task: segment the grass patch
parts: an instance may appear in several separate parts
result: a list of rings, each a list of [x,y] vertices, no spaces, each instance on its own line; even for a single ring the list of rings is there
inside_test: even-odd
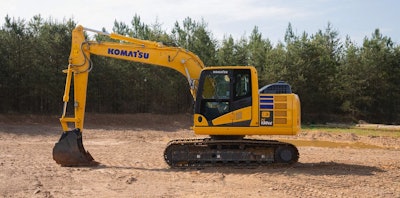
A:
[[[400,126],[389,125],[367,124],[350,125],[344,124],[328,124],[324,125],[303,125],[302,127],[302,131],[303,131],[325,132],[338,134],[343,133],[351,133],[355,134],[359,136],[373,136],[380,137],[380,136],[400,138]]]

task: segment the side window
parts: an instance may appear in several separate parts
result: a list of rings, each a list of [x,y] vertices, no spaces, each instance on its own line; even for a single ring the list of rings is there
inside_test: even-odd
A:
[[[234,90],[235,88],[234,98],[235,100],[250,96],[251,96],[251,90],[250,77],[250,73],[246,72],[248,71],[246,70],[242,71],[238,71],[235,75],[235,85]]]

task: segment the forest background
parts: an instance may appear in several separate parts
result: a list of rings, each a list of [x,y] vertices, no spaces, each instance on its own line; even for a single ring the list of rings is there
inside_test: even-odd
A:
[[[231,35],[227,35],[220,41],[215,39],[206,22],[192,20],[189,16],[181,22],[177,21],[170,32],[164,30],[161,23],[157,21],[152,24],[142,23],[139,15],[135,15],[129,23],[115,21],[112,32],[136,38],[162,42],[167,45],[179,46],[195,53],[207,66],[220,65],[253,65],[258,69],[259,87],[282,80],[288,82],[301,99],[303,123],[315,123],[338,122],[355,123],[361,120],[372,123],[400,124],[400,46],[392,41],[390,37],[382,35],[379,29],[371,30],[371,35],[365,37],[362,44],[357,44],[348,36],[341,38],[338,32],[328,22],[326,27],[312,34],[305,32],[297,35],[289,22],[282,42],[273,43],[259,32],[256,25],[249,36],[244,35],[236,41]],[[7,16],[4,23],[0,28],[0,114],[61,114],[65,79],[65,75],[61,71],[67,67],[71,43],[71,33],[77,24],[73,19],[59,21],[51,19],[43,19],[39,14],[28,20]],[[94,67],[89,77],[89,85],[87,99],[87,112],[128,114],[139,113],[174,114],[193,112],[193,102],[186,79],[177,72],[170,69],[96,56],[92,56]],[[108,39],[103,36],[89,35],[97,40]]]

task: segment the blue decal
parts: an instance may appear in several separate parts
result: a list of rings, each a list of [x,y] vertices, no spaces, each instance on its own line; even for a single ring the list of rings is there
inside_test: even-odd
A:
[[[260,103],[273,103],[273,100],[260,100]]]
[[[260,109],[273,109],[274,107],[274,105],[273,104],[269,104],[267,105],[260,105]]]

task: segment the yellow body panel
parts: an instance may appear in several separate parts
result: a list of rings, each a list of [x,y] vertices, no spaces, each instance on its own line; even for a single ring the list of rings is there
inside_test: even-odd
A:
[[[276,127],[272,128],[256,127],[258,126],[252,127],[232,127],[220,126],[222,127],[214,126],[211,126],[207,127],[193,127],[194,131],[196,135],[229,135],[227,136],[236,135],[241,135],[239,136],[246,135],[244,136],[251,135],[296,135],[297,133],[298,132],[294,133],[292,129],[288,128]]]
[[[296,135],[300,130],[301,125],[300,112],[300,100],[296,94],[259,94],[259,100],[252,100],[257,102],[256,116],[249,117],[249,115],[255,115],[249,111],[254,107],[247,107],[227,114],[212,120],[212,125],[208,125],[203,116],[199,114],[194,114],[194,127],[193,127],[195,134],[202,135]],[[246,115],[246,119],[250,117],[251,122],[250,126],[229,126],[229,122],[233,122],[234,115],[238,115],[236,114],[242,111],[242,115]],[[269,100],[262,100],[262,97],[268,97]],[[200,123],[198,117],[203,117]],[[236,121],[245,121],[243,119]],[[255,126],[254,123],[258,123]]]
[[[241,109],[228,113],[225,115],[220,117],[213,120],[213,125],[234,124],[238,122],[243,122],[249,120],[251,120],[251,107],[248,107]]]

